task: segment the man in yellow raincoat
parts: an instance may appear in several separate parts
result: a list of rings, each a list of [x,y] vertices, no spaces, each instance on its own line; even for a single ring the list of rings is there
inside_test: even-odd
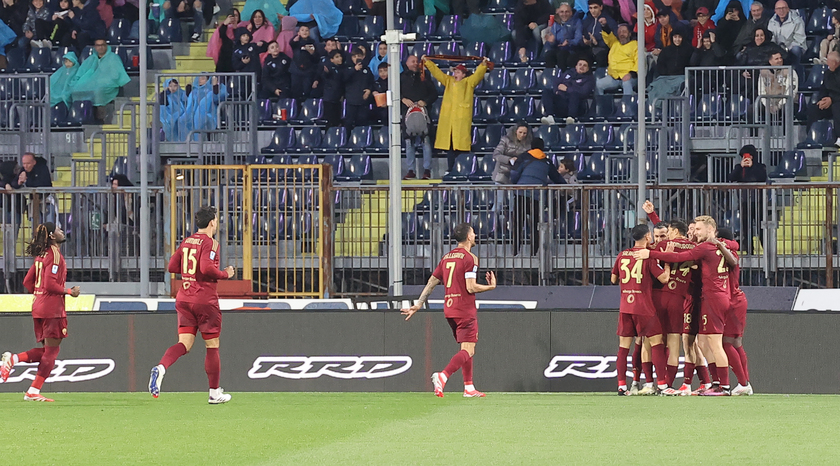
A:
[[[482,81],[487,69],[487,58],[485,57],[474,73],[470,75],[463,64],[459,64],[454,70],[451,76],[443,73],[435,63],[423,56],[422,59],[424,64],[429,70],[433,77],[445,86],[439,119],[436,131],[435,149],[451,151],[448,155],[448,170],[452,169],[456,157],[459,152],[469,152],[471,148],[471,135],[474,94],[474,88]]]

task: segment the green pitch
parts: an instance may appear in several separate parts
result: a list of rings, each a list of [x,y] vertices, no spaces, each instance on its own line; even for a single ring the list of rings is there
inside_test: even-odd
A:
[[[620,397],[602,394],[490,394],[484,399],[465,399],[455,392],[440,400],[429,393],[234,393],[231,404],[208,406],[206,393],[164,393],[156,401],[147,394],[46,394],[58,400],[50,404],[24,402],[20,394],[0,394],[0,465],[110,465],[143,464],[147,465],[396,464],[476,465],[489,464],[837,464],[840,397],[767,395],[733,398]]]

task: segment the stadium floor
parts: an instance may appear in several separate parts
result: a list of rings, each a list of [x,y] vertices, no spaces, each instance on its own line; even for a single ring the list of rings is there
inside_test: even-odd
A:
[[[156,401],[147,394],[56,393],[54,403],[24,402],[19,394],[0,394],[0,424],[4,435],[0,445],[0,463],[12,465],[49,464],[220,464],[241,465],[286,464],[747,464],[836,464],[839,396],[828,395],[759,395],[735,398],[687,397],[620,397],[604,394],[489,394],[485,399],[465,399],[455,392],[440,400],[429,393],[235,393],[230,404],[214,406],[206,404],[206,393],[163,393]]]

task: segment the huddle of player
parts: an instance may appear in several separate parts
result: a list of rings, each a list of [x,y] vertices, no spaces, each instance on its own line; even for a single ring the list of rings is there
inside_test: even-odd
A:
[[[690,223],[677,219],[662,223],[647,200],[644,209],[655,226],[652,234],[648,225],[638,225],[631,230],[635,246],[620,253],[612,270],[611,281],[620,285],[621,297],[618,327],[619,347],[618,356],[618,395],[664,395],[675,396],[698,395],[710,396],[751,395],[753,390],[749,382],[747,358],[742,342],[746,320],[747,300],[739,285],[739,246],[729,229],[718,229],[715,220],[708,216],[698,216]],[[684,382],[678,389],[673,387],[678,370],[680,341],[685,355]],[[633,363],[634,380],[628,390],[626,362],[634,340]],[[737,377],[738,385],[731,390],[729,380],[730,366]],[[695,370],[701,382],[699,390],[691,391]],[[646,384],[640,385],[640,373],[645,374]]]

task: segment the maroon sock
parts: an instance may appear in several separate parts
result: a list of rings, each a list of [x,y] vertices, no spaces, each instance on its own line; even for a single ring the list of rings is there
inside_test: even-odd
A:
[[[671,365],[667,365],[667,380],[668,386],[672,387],[674,383],[678,370],[678,366]]]
[[[44,379],[48,379],[54,367],[56,358],[59,353],[60,349],[58,346],[44,346],[43,356],[41,356],[37,372],[37,375]]]
[[[711,383],[710,373],[708,366],[699,365],[701,366],[696,366],[696,371],[699,378],[702,384],[707,385]]]
[[[167,349],[160,361],[159,364],[164,366],[164,368],[168,368],[177,361],[180,357],[184,355],[188,352],[185,345],[179,342]]]
[[[461,368],[464,382],[465,385],[473,384],[473,357],[469,357],[464,363]]]
[[[651,355],[657,376],[657,384],[660,388],[668,385],[668,374],[667,359],[665,353],[665,344],[659,344],[651,347]]]
[[[28,351],[18,354],[18,358],[20,362],[24,363],[29,362],[40,362],[40,361],[44,354],[45,350],[42,346],[39,348],[33,348]]]
[[[712,382],[715,383],[719,383],[721,382],[719,372],[716,363],[709,363],[708,366],[710,374],[712,378]]]
[[[692,383],[695,370],[695,364],[691,363],[685,363],[684,370],[684,384],[690,387]]]
[[[636,343],[634,347],[632,358],[632,362],[634,382],[640,381],[642,370],[641,354],[643,345]]]
[[[728,365],[723,367],[717,367],[717,371],[720,382],[721,387],[728,389],[730,385],[729,376],[729,369]]]
[[[741,363],[747,382],[749,383],[750,378],[749,374],[748,363],[747,355],[743,347],[744,346],[740,346],[735,348],[739,356]]]
[[[629,348],[625,348],[619,347],[617,355],[617,373],[618,385],[619,387],[626,386],[627,363],[627,359],[629,351]]]
[[[642,370],[645,377],[645,383],[651,383],[654,381],[653,376],[653,366],[652,362],[642,362]]]
[[[210,390],[219,388],[220,370],[220,365],[219,348],[206,348],[205,367],[205,371],[207,375]]]
[[[729,361],[729,365],[732,369],[736,376],[739,384],[746,386],[748,382],[740,360],[740,356],[734,346],[730,343],[724,343],[724,349],[727,355]]]
[[[463,366],[466,361],[470,359],[469,353],[465,350],[461,350],[453,356],[447,366],[443,369],[443,374],[448,378],[455,372]]]

